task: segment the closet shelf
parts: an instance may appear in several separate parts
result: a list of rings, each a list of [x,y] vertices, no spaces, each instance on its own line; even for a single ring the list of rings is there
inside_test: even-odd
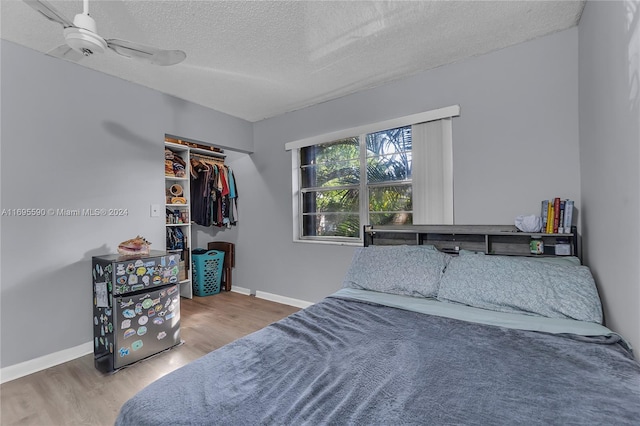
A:
[[[173,144],[165,141],[165,206],[167,210],[167,222],[174,222],[168,218],[177,210],[179,215],[184,216],[181,223],[165,223],[166,241],[166,251],[170,253],[180,253],[179,273],[180,296],[187,298],[192,298],[193,294],[191,281],[193,277],[191,269],[191,224],[190,197],[189,150],[186,146]],[[184,164],[185,176],[167,175],[167,149],[182,160],[177,163]],[[179,197],[184,199],[186,203],[171,203],[173,197]],[[180,189],[179,193],[174,193],[173,187]],[[173,161],[173,169],[176,170],[176,161]]]

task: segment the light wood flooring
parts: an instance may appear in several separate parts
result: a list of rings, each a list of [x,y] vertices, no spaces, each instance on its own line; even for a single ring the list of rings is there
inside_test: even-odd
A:
[[[181,300],[181,338],[184,344],[121,370],[114,374],[104,375],[93,367],[93,353],[57,366],[2,384],[0,388],[0,425],[36,425],[40,426],[85,425],[112,425],[122,404],[146,385],[168,373],[236,339],[246,335],[299,310],[294,307],[280,304],[232,292],[225,292],[212,296]]]

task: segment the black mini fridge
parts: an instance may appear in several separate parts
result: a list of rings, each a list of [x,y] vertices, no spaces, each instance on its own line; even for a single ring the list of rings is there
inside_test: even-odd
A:
[[[170,348],[180,343],[180,295],[178,279],[179,271],[179,255],[152,250],[149,255],[127,256],[112,254],[92,257],[93,294],[94,364],[100,372],[109,373]]]

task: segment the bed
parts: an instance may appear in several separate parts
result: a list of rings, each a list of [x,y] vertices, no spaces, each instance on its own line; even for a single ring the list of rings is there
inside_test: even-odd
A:
[[[620,336],[602,325],[602,310],[593,276],[576,256],[534,258],[519,256],[494,256],[475,251],[460,250],[455,256],[438,250],[433,244],[358,247],[345,277],[342,289],[311,306],[206,355],[150,384],[121,406],[116,425],[206,425],[337,425],[420,424],[451,425],[576,424],[585,425],[640,423],[640,364],[634,359],[630,345]]]

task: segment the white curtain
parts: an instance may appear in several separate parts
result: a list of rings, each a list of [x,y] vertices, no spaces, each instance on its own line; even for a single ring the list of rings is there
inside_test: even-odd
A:
[[[454,217],[453,210],[453,159],[452,136],[452,122],[451,117],[412,125],[412,152],[413,214],[413,224],[453,224]]]

